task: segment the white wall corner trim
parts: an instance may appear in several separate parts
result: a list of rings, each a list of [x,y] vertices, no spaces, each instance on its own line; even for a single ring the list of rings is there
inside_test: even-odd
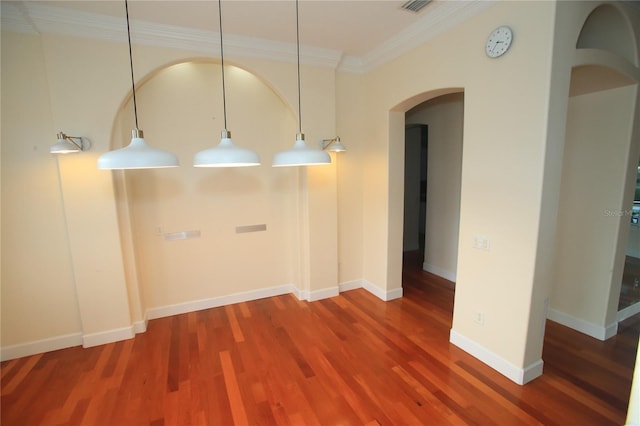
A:
[[[335,297],[339,295],[339,286],[334,286],[328,288],[312,291],[309,296],[310,296],[308,300],[311,302],[328,298]]]
[[[403,289],[399,288],[388,290],[383,289],[368,281],[363,279],[363,283],[362,287],[380,299],[384,301],[390,301],[402,297],[403,293]]]
[[[338,286],[330,287],[323,289],[311,291],[305,290],[300,290],[296,288],[293,292],[296,297],[300,300],[304,300],[310,302],[316,301],[337,296],[338,296],[340,291]]]
[[[135,336],[134,327],[133,325],[129,326],[95,333],[86,334],[82,335],[82,346],[85,348],[92,347],[124,340],[130,339]]]
[[[358,289],[364,287],[363,282],[363,280],[352,280],[354,281],[350,281],[344,282],[339,284],[339,290],[341,293],[347,291]]]
[[[617,334],[618,322],[605,326],[601,326],[570,315],[566,313],[549,308],[547,316],[548,319],[573,329],[602,341],[614,336]]]
[[[145,315],[145,317],[143,320],[139,321],[135,321],[132,326],[135,334],[138,334],[146,332],[148,323],[148,319]]]
[[[486,364],[514,382],[518,384],[523,385],[543,374],[543,361],[540,359],[524,368],[518,367],[474,341],[451,329],[450,334],[450,342]]]
[[[423,270],[439,276],[455,283],[456,281],[456,272],[452,272],[424,262],[423,265]]]
[[[292,284],[287,284],[279,286],[232,294],[223,296],[180,303],[161,307],[151,308],[146,311],[146,318],[149,320],[202,310],[254,300],[291,293],[296,293],[295,288]]]
[[[4,361],[61,349],[82,345],[83,341],[81,333],[74,333],[70,334],[64,335],[29,342],[0,348],[0,361]]]
[[[640,302],[639,302],[625,308],[621,310],[617,313],[617,321],[620,322],[625,320],[636,314],[640,313]]]

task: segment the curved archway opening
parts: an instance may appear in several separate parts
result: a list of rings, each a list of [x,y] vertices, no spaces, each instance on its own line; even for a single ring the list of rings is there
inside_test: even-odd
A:
[[[394,107],[389,115],[391,132],[390,163],[389,203],[393,210],[403,211],[404,215],[390,214],[389,272],[391,280],[402,282],[403,269],[427,271],[447,281],[452,289],[457,267],[459,216],[460,211],[464,109],[464,89],[459,87],[449,87],[424,92],[408,98]]]

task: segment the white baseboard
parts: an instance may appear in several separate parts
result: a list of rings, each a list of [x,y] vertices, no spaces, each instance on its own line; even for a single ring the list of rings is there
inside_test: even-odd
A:
[[[455,283],[456,281],[456,273],[438,267],[424,262],[423,265],[423,270],[431,273],[446,279]]]
[[[591,323],[582,319],[573,316],[566,313],[549,308],[547,315],[548,319],[566,326],[587,335],[602,341],[607,340],[607,339],[616,335],[618,326],[617,322],[607,325],[606,327]]]
[[[65,335],[28,342],[27,343],[8,346],[0,348],[0,361],[4,361],[46,352],[82,345],[83,341],[81,333],[74,333]]]
[[[362,287],[380,299],[384,301],[388,301],[403,297],[403,289],[401,288],[393,289],[389,290],[385,290],[381,288],[366,280],[362,280]]]
[[[135,334],[138,334],[146,332],[148,323],[148,317],[143,320],[134,322],[132,326]]]
[[[146,312],[146,318],[150,320],[160,318],[191,312],[218,307],[238,303],[286,294],[293,293],[298,296],[296,289],[292,284],[238,293],[217,297],[192,301],[176,304],[148,309]]]
[[[84,334],[82,337],[82,346],[86,348],[129,339],[133,338],[135,334],[133,325],[125,327],[119,328],[96,333]]]
[[[385,290],[364,279],[360,279],[346,282],[339,284],[339,288],[340,292],[342,292],[362,288],[380,299],[384,301],[388,301],[403,297],[403,289],[401,288],[389,290]]]
[[[339,291],[342,292],[348,291],[356,289],[363,288],[363,280],[352,280],[354,281],[350,281],[339,284]]]
[[[617,313],[617,321],[620,322],[625,320],[636,314],[640,313],[640,302],[639,302],[625,308],[621,310]]]
[[[149,320],[201,310],[291,293],[301,300],[314,301],[337,296],[340,292],[359,288],[363,288],[382,300],[387,301],[402,297],[402,288],[389,290],[384,290],[365,280],[354,280],[336,286],[310,292],[300,291],[292,284],[284,285],[245,292],[148,309],[145,314],[144,320],[134,322],[131,326],[95,333],[87,334],[77,333],[56,337],[0,348],[0,360],[3,361],[50,351],[76,346],[90,347],[115,342],[132,338],[137,334],[145,332]]]
[[[542,375],[543,369],[543,361],[540,359],[526,367],[522,368],[518,367],[474,341],[462,335],[451,329],[450,334],[450,342],[481,361],[511,380],[518,384],[523,385]]]
[[[333,297],[338,296],[340,291],[339,286],[335,286],[319,290],[311,291],[300,291],[296,290],[295,295],[300,300],[305,300],[311,302]]]

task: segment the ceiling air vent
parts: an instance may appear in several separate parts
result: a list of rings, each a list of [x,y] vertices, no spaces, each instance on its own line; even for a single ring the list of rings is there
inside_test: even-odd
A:
[[[432,1],[430,0],[409,0],[400,7],[403,9],[408,10],[416,13],[418,12],[428,4]]]

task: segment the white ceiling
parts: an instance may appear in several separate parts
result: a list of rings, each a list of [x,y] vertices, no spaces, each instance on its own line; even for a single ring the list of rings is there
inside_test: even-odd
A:
[[[388,59],[459,23],[489,6],[493,1],[481,0],[434,0],[418,13],[401,9],[404,0],[299,0],[300,42],[302,46],[331,50],[340,58],[337,62],[363,63],[381,61],[382,56]],[[225,40],[242,39],[246,45],[252,38],[270,42],[293,44],[296,40],[296,3],[292,0],[223,0],[222,5],[223,29]],[[82,26],[87,22],[96,23],[101,19],[125,23],[125,1],[82,0],[68,1],[2,1],[3,25],[6,24],[5,11],[11,10],[13,18],[18,13],[38,32],[53,31],[52,21],[59,20],[58,32],[73,31],[73,26]],[[219,33],[218,4],[216,0],[129,0],[129,13],[132,35],[135,39],[137,30],[145,25],[152,25],[156,28],[170,28],[173,34],[183,30],[194,34]]]

